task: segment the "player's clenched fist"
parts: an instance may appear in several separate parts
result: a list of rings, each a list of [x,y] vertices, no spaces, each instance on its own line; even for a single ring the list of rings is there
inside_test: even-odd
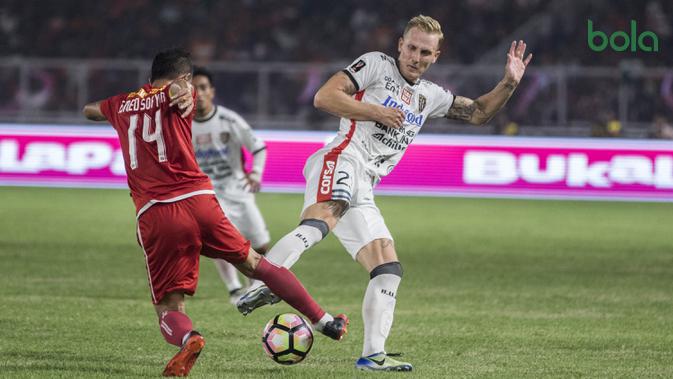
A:
[[[400,128],[404,121],[404,113],[399,109],[380,106],[378,110],[378,114],[375,120],[376,121],[384,125],[395,128]]]
[[[188,116],[192,111],[194,107],[193,94],[193,88],[190,83],[183,79],[179,79],[172,82],[169,88],[170,106],[173,106],[177,104],[183,118]]]

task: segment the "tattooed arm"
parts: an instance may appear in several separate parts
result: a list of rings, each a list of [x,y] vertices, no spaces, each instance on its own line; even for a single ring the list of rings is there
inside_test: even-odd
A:
[[[446,115],[448,119],[462,120],[474,125],[482,125],[489,121],[505,104],[514,92],[516,85],[512,83],[507,83],[503,80],[490,92],[481,96],[475,100],[460,96],[456,96],[452,105]]]
[[[498,83],[494,89],[474,100],[460,96],[456,96],[452,105],[446,115],[446,118],[465,121],[475,125],[481,125],[489,121],[505,104],[512,95],[519,83],[523,75],[528,64],[532,58],[532,53],[524,60],[523,57],[527,45],[522,41],[518,43],[513,42],[507,55],[507,61],[504,78]]]

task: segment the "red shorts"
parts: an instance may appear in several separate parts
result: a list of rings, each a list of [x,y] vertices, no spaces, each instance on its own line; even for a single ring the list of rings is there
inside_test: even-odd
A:
[[[193,296],[197,286],[200,255],[223,259],[233,264],[243,263],[246,259],[251,245],[230,222],[225,216],[214,195],[197,195],[175,202],[154,204],[142,214],[138,221],[138,240],[144,251],[153,303],[158,304],[167,293],[178,290]]]

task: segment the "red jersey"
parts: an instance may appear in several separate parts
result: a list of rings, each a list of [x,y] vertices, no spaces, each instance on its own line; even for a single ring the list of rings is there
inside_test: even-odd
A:
[[[147,84],[135,92],[121,94],[102,101],[100,105],[101,111],[117,132],[121,143],[129,186],[138,216],[154,203],[178,201],[191,196],[204,193],[214,193],[209,177],[201,171],[195,157],[192,144],[192,134],[191,127],[194,113],[183,119],[177,106],[169,107],[168,85],[157,89]]]

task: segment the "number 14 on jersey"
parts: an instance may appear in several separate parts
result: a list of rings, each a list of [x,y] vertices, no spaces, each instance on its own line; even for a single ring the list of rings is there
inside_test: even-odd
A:
[[[165,143],[162,134],[161,110],[157,110],[154,116],[154,132],[151,132],[153,120],[151,116],[145,113],[143,115],[142,139],[148,143],[156,142],[159,162],[167,162]],[[129,120],[128,141],[129,145],[130,165],[131,169],[135,169],[138,167],[137,146],[135,132],[138,126],[138,113],[130,116]]]

